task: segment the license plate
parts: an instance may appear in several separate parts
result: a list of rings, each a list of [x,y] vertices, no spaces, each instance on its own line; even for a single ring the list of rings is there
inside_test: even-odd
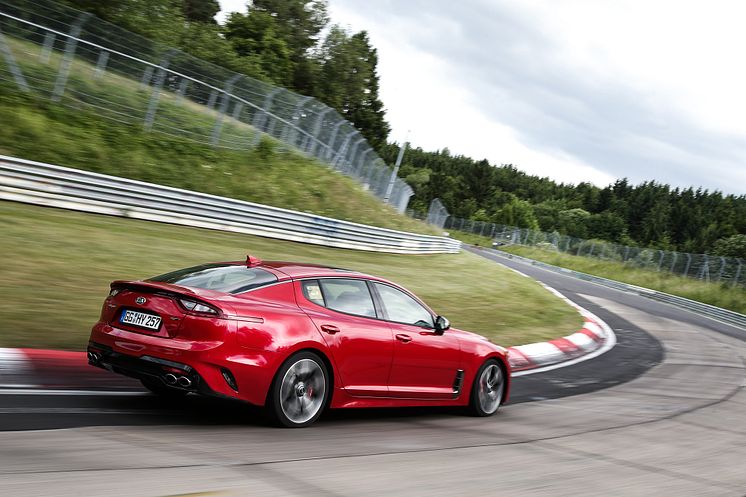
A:
[[[161,323],[161,318],[155,315],[129,310],[125,310],[122,314],[120,320],[121,323],[128,324],[134,326],[141,327],[153,330],[158,330]]]

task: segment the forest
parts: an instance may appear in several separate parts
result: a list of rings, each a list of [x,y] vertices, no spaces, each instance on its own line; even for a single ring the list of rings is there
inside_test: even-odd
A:
[[[624,178],[602,188],[588,183],[565,184],[521,172],[520,165],[496,164],[450,153],[445,142],[441,150],[428,152],[416,147],[408,150],[399,174],[416,191],[409,208],[425,212],[432,198],[439,198],[453,216],[609,241],[636,246],[746,258],[746,195],[728,195],[700,188],[676,188],[651,180],[633,186]],[[387,141],[390,129],[379,94],[378,55],[365,31],[353,33],[330,20],[327,0],[251,0],[243,13],[232,13],[222,25],[214,20],[221,7],[216,0],[62,0],[69,5],[224,67],[319,99],[336,110],[356,126],[387,163],[394,164],[400,145]]]

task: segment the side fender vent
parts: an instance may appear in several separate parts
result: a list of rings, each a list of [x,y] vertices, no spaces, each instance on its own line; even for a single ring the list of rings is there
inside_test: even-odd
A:
[[[458,397],[461,391],[463,384],[464,374],[464,370],[460,369],[456,371],[456,372],[453,384],[453,394],[454,398]]]

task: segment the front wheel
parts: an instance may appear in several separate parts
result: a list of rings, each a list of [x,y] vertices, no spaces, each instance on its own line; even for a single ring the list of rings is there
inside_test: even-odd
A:
[[[286,427],[303,427],[311,424],[320,416],[327,402],[329,386],[328,371],[323,361],[315,354],[311,352],[301,352],[292,356],[282,364],[273,380],[266,407],[270,418],[279,424]]]
[[[498,409],[502,401],[505,385],[505,374],[498,361],[494,359],[488,359],[480,368],[476,376],[472,386],[470,399],[469,410],[472,415],[483,417],[493,415]]]

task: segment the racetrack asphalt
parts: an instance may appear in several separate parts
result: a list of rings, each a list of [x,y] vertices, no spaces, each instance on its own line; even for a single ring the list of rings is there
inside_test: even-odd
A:
[[[606,321],[617,335],[617,345],[602,356],[564,368],[515,378],[511,402],[492,418],[470,418],[450,409],[347,410],[326,414],[316,426],[298,431],[268,428],[254,409],[228,401],[188,398],[174,403],[141,392],[133,385],[120,394],[15,392],[3,391],[0,400],[0,460],[0,495],[177,495],[192,492],[220,495],[500,495],[512,492],[527,495],[746,495],[746,432],[744,428],[746,332],[666,305],[510,260],[486,249],[473,251],[546,283]]]

